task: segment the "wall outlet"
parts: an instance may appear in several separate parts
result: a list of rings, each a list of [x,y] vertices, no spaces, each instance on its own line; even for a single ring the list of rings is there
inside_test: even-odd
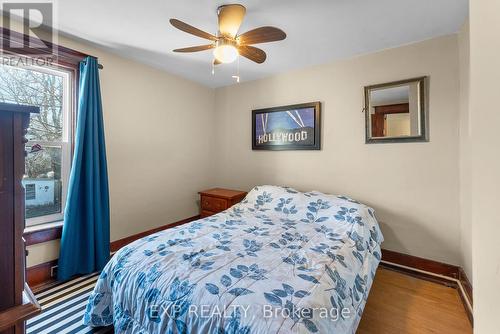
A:
[[[52,266],[50,269],[50,276],[51,278],[57,276],[57,272],[58,266],[56,265],[57,266]]]

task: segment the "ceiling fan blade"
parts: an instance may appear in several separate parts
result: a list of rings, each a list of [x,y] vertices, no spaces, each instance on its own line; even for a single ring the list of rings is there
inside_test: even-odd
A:
[[[222,63],[216,59],[213,60],[213,65],[218,65]]]
[[[214,41],[217,41],[217,37],[213,35],[201,30],[181,21],[176,19],[170,19],[170,23],[175,27],[178,29],[190,34],[203,38]]]
[[[269,26],[263,26],[265,27],[260,27],[249,31],[242,34],[238,36],[237,41],[242,45],[246,45],[279,41],[286,38],[286,33],[283,31],[281,29]]]
[[[218,19],[219,31],[222,35],[227,36],[234,38],[236,35],[245,15],[246,11],[245,7],[241,5],[237,4],[233,4],[229,5],[223,5],[218,8]]]
[[[255,62],[260,64],[264,62],[266,59],[266,53],[262,50],[258,48],[250,46],[244,45],[238,47],[239,54]]]
[[[215,47],[215,45],[211,44],[207,44],[209,45],[202,45],[190,47],[176,49],[172,51],[175,52],[183,52],[181,53],[194,52],[203,51],[211,49]]]

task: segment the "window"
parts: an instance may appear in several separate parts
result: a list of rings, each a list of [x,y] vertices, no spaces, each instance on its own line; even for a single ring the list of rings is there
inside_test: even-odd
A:
[[[30,125],[26,137],[28,141],[26,145],[26,162],[25,175],[23,181],[26,191],[26,222],[28,226],[62,220],[66,197],[71,161],[72,104],[71,97],[71,72],[59,68],[39,67],[14,67],[6,65],[0,65],[0,102],[34,105],[40,107],[40,113],[31,115]]]
[[[26,197],[26,201],[31,201],[36,199],[36,187],[34,183],[30,184],[25,184]]]

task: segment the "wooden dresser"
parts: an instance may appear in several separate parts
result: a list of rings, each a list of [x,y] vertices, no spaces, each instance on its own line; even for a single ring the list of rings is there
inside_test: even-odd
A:
[[[203,191],[199,191],[200,197],[200,217],[203,218],[209,216],[225,210],[233,205],[238,203],[245,197],[247,193],[242,191],[220,188],[213,188]]]
[[[40,312],[40,307],[25,281],[25,256],[26,252],[23,237],[25,222],[24,188],[21,183],[25,168],[25,136],[29,122],[30,113],[39,113],[39,107],[24,106],[12,104],[0,103],[0,250],[0,334],[20,334],[25,333],[25,327],[24,320]]]

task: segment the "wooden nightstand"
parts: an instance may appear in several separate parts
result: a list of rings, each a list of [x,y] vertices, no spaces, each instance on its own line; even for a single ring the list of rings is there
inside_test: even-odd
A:
[[[200,217],[203,218],[217,213],[223,211],[237,203],[238,203],[245,197],[247,193],[242,191],[228,189],[218,188],[214,188],[199,192],[200,196]]]

